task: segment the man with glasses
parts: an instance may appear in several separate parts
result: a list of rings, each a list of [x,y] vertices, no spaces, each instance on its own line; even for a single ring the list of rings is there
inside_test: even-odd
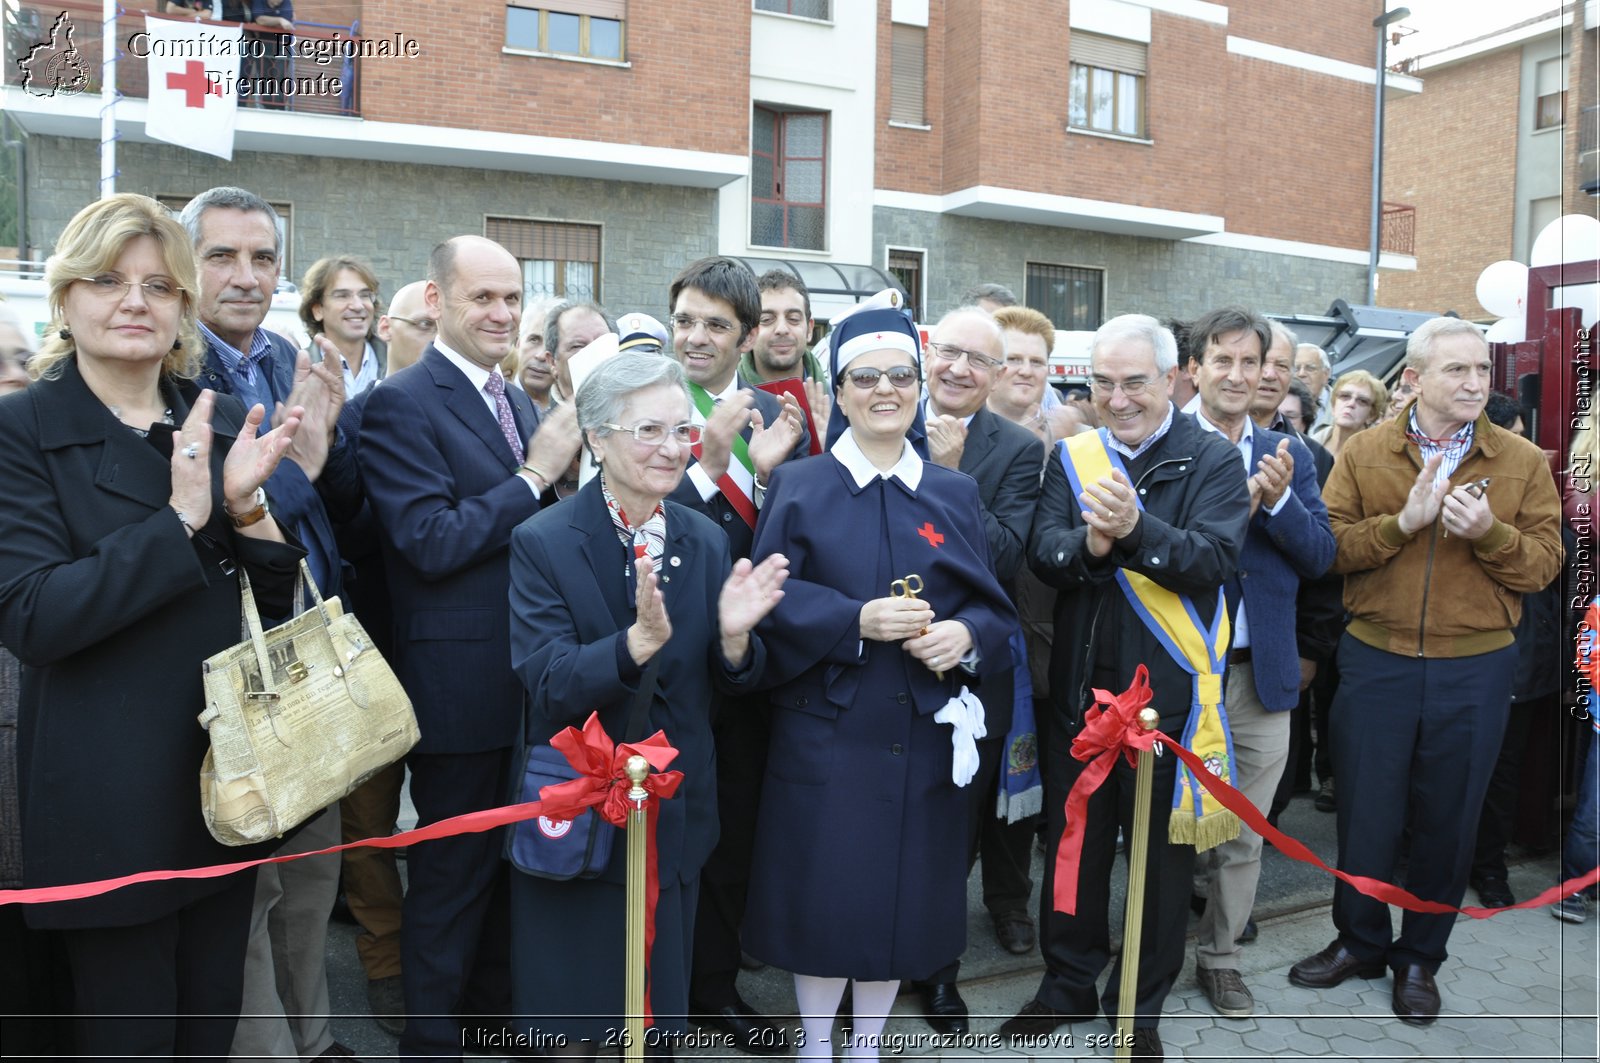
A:
[[[950,311],[937,325],[927,346],[925,420],[930,457],[935,463],[968,474],[977,481],[991,568],[1010,598],[1015,601],[1014,580],[1022,564],[1038,491],[1044,444],[1025,429],[988,409],[986,405],[1008,353],[1002,328],[989,312],[974,306]],[[978,694],[984,707],[986,735],[978,744],[979,770],[967,789],[969,809],[968,866],[982,855],[985,904],[1001,946],[1013,954],[1026,954],[1035,946],[1035,928],[1028,912],[1033,831],[1031,822],[1008,823],[996,815],[997,782],[1012,722],[1015,691],[1012,660],[984,661]],[[918,984],[927,1021],[939,1033],[958,1034],[968,1031],[968,1008],[956,988],[960,957],[955,957]]]
[[[371,391],[359,436],[363,477],[380,532],[394,617],[396,671],[416,710],[422,738],[407,759],[419,825],[503,804],[524,691],[511,666],[508,586],[511,531],[540,508],[540,495],[572,460],[579,446],[575,414],[570,407],[538,420],[527,394],[507,386],[499,366],[517,341],[524,281],[516,261],[503,247],[479,236],[458,236],[437,246],[431,254],[424,302],[439,322],[438,336],[416,364]],[[454,1058],[497,1033],[492,1019],[510,1014],[509,913],[500,833],[489,831],[411,845],[401,938],[401,976],[407,1015],[399,1053],[404,1058]],[[482,1017],[463,1026],[456,1015]]]
[[[1325,414],[1331,406],[1330,380],[1331,366],[1326,352],[1315,344],[1299,343],[1293,349],[1293,370],[1295,378],[1305,385],[1317,401],[1319,408]],[[1326,423],[1326,418],[1320,415],[1312,426],[1319,426]]]
[[[415,363],[436,337],[438,330],[437,311],[429,308],[425,299],[426,281],[417,281],[406,285],[396,292],[387,310],[378,320],[377,336],[386,346],[387,371],[392,374]]]
[[[299,316],[310,337],[326,336],[336,349],[344,378],[347,400],[368,391],[386,373],[386,353],[383,341],[375,337],[379,282],[370,264],[352,255],[327,256],[314,263],[302,278]]]
[[[292,446],[264,488],[274,515],[307,549],[312,574],[325,597],[340,594],[342,565],[332,521],[354,514],[360,503],[354,449],[336,427],[345,400],[344,380],[327,339],[321,340],[325,361],[315,365],[288,340],[262,328],[280,272],[283,247],[276,212],[265,200],[241,188],[216,187],[193,198],[179,216],[191,239],[199,268],[198,318],[206,349],[199,385],[236,396],[248,406],[261,403],[275,427],[288,407],[304,406],[305,414]],[[233,1054],[250,1058],[289,1054],[312,1058],[337,1049],[327,1018],[330,1011],[324,950],[328,916],[336,899],[340,862],[329,856],[266,866],[258,876],[246,964],[244,1008],[233,1041]],[[311,851],[337,844],[341,830],[336,805],[313,817],[278,853]]]
[[[1164,1002],[1183,964],[1195,848],[1169,841],[1169,819],[1187,815],[1196,822],[1178,825],[1180,836],[1201,837],[1201,808],[1173,810],[1177,758],[1156,758],[1150,822],[1144,921],[1135,1000],[1119,1000],[1120,956],[1099,1002],[1095,984],[1110,957],[1109,902],[1118,828],[1131,840],[1134,772],[1121,757],[1087,805],[1076,882],[1057,885],[1055,867],[1064,827],[1066,797],[1087,766],[1070,755],[1097,688],[1119,693],[1128,688],[1140,664],[1147,666],[1162,730],[1181,736],[1211,686],[1199,684],[1143,619],[1149,609],[1132,580],[1182,597],[1206,626],[1217,625],[1223,585],[1235,576],[1250,510],[1250,494],[1237,449],[1175,408],[1171,399],[1179,352],[1171,332],[1146,315],[1127,315],[1110,320],[1095,333],[1091,353],[1092,394],[1104,432],[1081,433],[1062,443],[1048,463],[1027,553],[1030,566],[1043,582],[1057,588],[1047,729],[1050,739],[1043,752],[1049,850],[1042,893],[1040,935],[1047,970],[1035,995],[999,1032],[1015,1040],[1047,1036],[1063,1023],[1092,1020],[1101,1005],[1114,1024],[1119,1011],[1134,1011],[1134,1058],[1163,1059],[1157,1027]],[[1075,890],[1075,914],[1055,910],[1056,889]]]
[[[753,345],[763,304],[755,275],[741,263],[726,257],[709,257],[690,264],[671,282],[669,297],[674,352],[688,377],[693,424],[704,427],[686,474],[670,499],[704,513],[726,532],[733,560],[750,557],[757,514],[771,472],[784,461],[806,457],[810,447],[800,410],[791,397],[781,399],[737,380],[739,357]],[[689,1000],[693,1019],[730,1033],[749,1053],[780,1054],[787,1046],[782,1031],[744,1002],[735,985],[741,959],[740,940],[769,731],[765,698],[727,699],[715,710],[713,730],[717,753],[720,838],[701,875]]]

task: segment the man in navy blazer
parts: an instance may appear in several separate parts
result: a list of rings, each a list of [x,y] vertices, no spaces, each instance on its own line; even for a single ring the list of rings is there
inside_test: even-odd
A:
[[[1202,428],[1219,434],[1237,447],[1249,477],[1251,515],[1236,578],[1225,585],[1234,629],[1224,696],[1232,741],[1234,784],[1265,814],[1288,759],[1291,711],[1298,703],[1302,673],[1295,625],[1298,585],[1323,574],[1334,559],[1335,546],[1310,451],[1296,440],[1253,423],[1249,413],[1273,333],[1259,314],[1236,307],[1206,314],[1190,327],[1190,372],[1198,390],[1193,413]],[[1249,919],[1259,876],[1262,838],[1246,825],[1236,838],[1197,856],[1196,877],[1205,881],[1207,901],[1197,937],[1197,981],[1219,1014],[1243,1018],[1253,1012],[1254,1000],[1239,973],[1239,939]]]
[[[572,410],[551,413],[542,424],[525,392],[506,387],[497,367],[517,340],[523,287],[517,261],[499,245],[477,236],[459,236],[433,249],[425,300],[438,319],[438,338],[417,362],[371,392],[362,421],[359,451],[366,493],[379,524],[392,601],[396,670],[415,706],[422,738],[407,760],[419,825],[501,804],[511,755],[518,732],[522,688],[510,666],[508,585],[510,533],[539,508],[539,496],[574,458],[579,440]],[[509,1014],[508,919],[500,834],[494,830],[410,846],[402,935],[402,975],[407,1016],[402,1057],[457,1058],[478,1029],[453,1016],[485,1016],[494,1024]]]
[[[756,518],[771,472],[784,461],[809,456],[809,440],[800,411],[791,398],[781,400],[738,379],[739,357],[754,345],[762,302],[755,275],[735,259],[713,256],[688,264],[674,279],[669,290],[674,352],[688,377],[692,420],[704,426],[704,436],[671,500],[704,513],[726,533],[733,561],[751,556]],[[745,1049],[758,1055],[786,1051],[783,1033],[760,1016],[740,997],[735,982],[741,965],[740,936],[768,738],[765,700],[752,699],[720,705],[714,717],[721,840],[703,870],[696,921],[690,1004],[694,1014],[737,1039]]]

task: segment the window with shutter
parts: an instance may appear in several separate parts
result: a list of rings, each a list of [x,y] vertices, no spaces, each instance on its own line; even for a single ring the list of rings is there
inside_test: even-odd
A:
[[[891,71],[891,97],[890,120],[915,125],[926,125],[925,104],[925,90],[926,76],[925,61],[926,27],[894,24],[892,28]]]
[[[1068,78],[1068,123],[1071,127],[1142,139],[1146,137],[1145,106],[1145,86],[1148,46],[1143,43],[1074,30],[1070,38],[1070,60]]]
[[[524,282],[524,303],[551,296],[574,300],[600,301],[600,226],[490,216],[485,223],[485,236],[506,248],[521,265]]]

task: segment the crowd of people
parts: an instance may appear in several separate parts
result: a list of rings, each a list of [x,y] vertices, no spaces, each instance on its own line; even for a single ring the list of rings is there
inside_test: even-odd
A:
[[[37,887],[309,851],[395,831],[406,786],[420,826],[508,803],[520,751],[595,713],[618,741],[665,730],[685,779],[655,826],[659,888],[649,982],[658,1056],[694,1024],[719,1029],[751,1054],[833,1059],[835,1016],[850,1014],[849,1058],[870,1058],[903,982],[936,1032],[966,1033],[970,1017],[957,985],[973,866],[1001,947],[1044,956],[1041,984],[999,1034],[1027,1042],[1069,1023],[1133,1015],[1135,1058],[1162,1059],[1162,1005],[1185,966],[1192,907],[1197,982],[1221,1016],[1253,1014],[1240,946],[1253,938],[1263,839],[1217,808],[1203,778],[1159,757],[1147,844],[1150,870],[1134,999],[1120,999],[1108,919],[1116,852],[1134,837],[1133,769],[1120,762],[1084,805],[1071,911],[1058,910],[1057,855],[1082,764],[1070,752],[1099,690],[1120,691],[1147,668],[1161,721],[1272,821],[1315,774],[1317,808],[1337,812],[1338,866],[1443,903],[1512,904],[1503,859],[1530,703],[1563,696],[1537,655],[1562,628],[1563,503],[1546,458],[1491,401],[1489,348],[1473,324],[1439,317],[1411,335],[1395,389],[1362,370],[1333,376],[1327,353],[1247,307],[1223,307],[1184,323],[1125,313],[1094,332],[1088,386],[1061,394],[1047,382],[1054,326],[998,285],[978,285],[924,334],[890,297],[835,318],[821,343],[803,281],[715,256],[686,264],[665,289],[665,318],[561,298],[527,305],[519,262],[487,238],[456,235],[385,302],[373,267],[347,253],[319,258],[301,283],[305,347],[263,328],[285,251],[275,211],[253,192],[224,186],[197,195],[176,218],[146,196],[118,194],[84,208],[64,230],[45,271],[52,322],[37,352],[15,322],[0,316],[0,605],[0,702],[6,712],[5,885]],[[497,830],[411,844],[402,878],[392,849],[356,849],[205,879],[147,882],[102,896],[3,908],[8,1011],[77,1019],[6,1024],[7,1052],[322,1060],[351,1055],[328,1026],[327,923],[341,894],[355,920],[371,1010],[408,1058],[451,1058],[494,1044],[583,1059],[615,1044],[623,1022],[624,846],[591,878],[561,882],[512,870]],[[410,754],[278,842],[228,849],[207,834],[194,797],[205,742],[199,662],[236,640],[242,567],[267,624],[288,616],[299,560],[359,614],[412,698],[422,738]],[[1316,989],[1391,974],[1394,1015],[1417,1026],[1435,1021],[1451,917],[1407,912],[1396,936],[1386,905],[1338,884],[1331,945],[1292,967],[1290,981]],[[792,973],[800,1026],[784,1030],[740,996],[740,970],[765,964]],[[1594,862],[1596,816],[1581,797],[1566,857],[1575,874]],[[1039,838],[1047,850],[1037,919],[1030,868]],[[1553,914],[1581,922],[1585,900],[1571,896]]]

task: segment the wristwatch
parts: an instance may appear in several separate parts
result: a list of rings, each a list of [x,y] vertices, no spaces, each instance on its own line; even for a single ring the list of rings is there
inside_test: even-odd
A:
[[[263,520],[269,513],[267,497],[264,487],[257,487],[254,498],[254,506],[244,513],[236,514],[229,510],[225,501],[224,510],[235,529],[242,529],[247,528]]]

